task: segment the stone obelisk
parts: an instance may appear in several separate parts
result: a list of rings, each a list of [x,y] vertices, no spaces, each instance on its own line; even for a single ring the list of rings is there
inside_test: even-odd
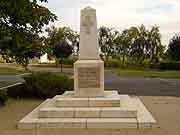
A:
[[[100,61],[99,53],[99,49],[97,33],[97,25],[96,14],[96,10],[90,7],[87,7],[81,10],[80,33],[80,45],[79,56],[79,60],[75,62],[74,67],[74,84],[75,96],[80,97],[95,97],[104,96],[104,63],[101,59]]]
[[[99,50],[97,34],[97,27],[96,14],[96,10],[89,7],[86,8],[81,10],[80,30],[80,48],[79,59],[82,60],[99,60]]]

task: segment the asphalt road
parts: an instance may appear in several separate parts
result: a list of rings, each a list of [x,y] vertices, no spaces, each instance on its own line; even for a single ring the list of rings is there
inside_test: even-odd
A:
[[[109,89],[118,90],[119,93],[122,94],[127,94],[139,96],[178,96],[179,98],[180,94],[180,79],[170,79],[152,78],[121,78],[116,75],[110,71],[105,71],[105,89]]]
[[[110,70],[105,70],[105,90],[119,90],[117,91],[121,94],[127,94],[139,96],[176,96],[180,97],[180,79],[171,79],[151,78],[121,78],[116,75]],[[1,87],[7,84],[4,82],[11,82],[9,83],[18,82],[24,81],[23,80],[20,75],[0,75],[0,83]],[[45,71],[58,72],[60,71],[60,69],[52,68],[40,68],[36,67],[35,69],[33,66],[32,70],[40,71],[45,70]],[[73,75],[73,70],[71,69],[64,69],[63,72],[69,75]]]
[[[10,85],[20,82],[24,81],[21,76],[22,75],[17,75],[13,74],[9,75],[11,74],[4,75],[6,74],[1,75],[0,73],[0,88]]]

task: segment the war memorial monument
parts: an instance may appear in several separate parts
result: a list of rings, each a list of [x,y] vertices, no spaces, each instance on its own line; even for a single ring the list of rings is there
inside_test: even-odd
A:
[[[133,97],[126,95],[119,95],[117,91],[108,91],[104,90],[104,62],[100,59],[99,54],[99,50],[97,34],[97,29],[96,10],[90,7],[87,7],[81,10],[80,33],[80,42],[79,59],[74,64],[74,91],[67,91],[62,95],[58,95],[51,99],[48,99],[40,105],[18,122],[18,129],[30,129],[53,128],[108,128],[112,129],[127,128],[152,128],[156,126],[156,120],[152,116],[138,97]]]

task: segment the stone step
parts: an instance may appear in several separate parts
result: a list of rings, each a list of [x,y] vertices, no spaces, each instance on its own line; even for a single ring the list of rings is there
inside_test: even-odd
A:
[[[40,128],[49,128],[53,127],[62,128],[109,128],[130,128],[134,127],[141,128],[155,128],[156,126],[156,121],[151,114],[140,100],[139,98],[135,97],[130,97],[126,95],[120,95],[121,101],[121,109],[124,108],[129,110],[128,108],[137,110],[137,118],[117,118],[117,116],[120,113],[110,115],[114,117],[116,116],[116,118],[39,118],[39,112],[41,109],[54,107],[55,108],[56,99],[57,99],[63,96],[57,96],[52,99],[48,100],[45,101],[24,117],[18,122],[18,128],[21,129],[33,129],[37,130]],[[106,109],[112,107],[101,107]],[[99,107],[93,107],[97,109]],[[111,111],[107,113],[111,114]],[[82,108],[86,108],[84,107],[79,107]],[[68,108],[70,107],[66,107],[64,108]],[[93,108],[92,107],[88,107],[91,108]]]
[[[73,98],[63,97],[56,99],[56,107],[120,107],[120,97],[118,96],[114,97],[108,97],[110,98],[105,97],[91,98],[79,98],[71,97]]]
[[[28,124],[27,122],[25,127],[23,124],[24,123],[19,123],[18,127],[21,129],[31,129],[35,128],[39,129],[44,128],[106,128],[111,129],[128,128],[136,128],[138,127],[137,120],[134,118],[91,118],[87,119],[83,118],[40,118],[42,119],[38,119],[35,121],[29,121]]]
[[[91,108],[93,107],[85,108],[67,108],[51,107],[47,107],[45,108],[41,108],[39,111],[39,117],[42,118],[137,118],[137,110],[133,109],[124,108],[118,107],[107,107],[99,108],[101,107]]]
[[[87,128],[96,128],[100,129],[98,128],[108,129],[112,129],[127,128],[138,128],[138,123],[136,119],[137,118],[94,118],[90,119],[87,119],[86,123]]]

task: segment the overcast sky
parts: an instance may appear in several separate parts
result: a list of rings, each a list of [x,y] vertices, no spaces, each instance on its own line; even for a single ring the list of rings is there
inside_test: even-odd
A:
[[[160,26],[160,30],[162,35],[162,43],[167,44],[172,36],[180,32],[180,0],[49,0],[46,6],[54,13],[58,16],[58,21],[54,24],[57,26],[68,26],[75,30],[79,31],[80,15],[80,9],[81,9],[87,6],[90,6],[96,9],[97,15],[98,27],[103,25],[106,26],[116,28],[122,30],[129,27],[143,24],[148,27],[156,24],[156,25]]]

